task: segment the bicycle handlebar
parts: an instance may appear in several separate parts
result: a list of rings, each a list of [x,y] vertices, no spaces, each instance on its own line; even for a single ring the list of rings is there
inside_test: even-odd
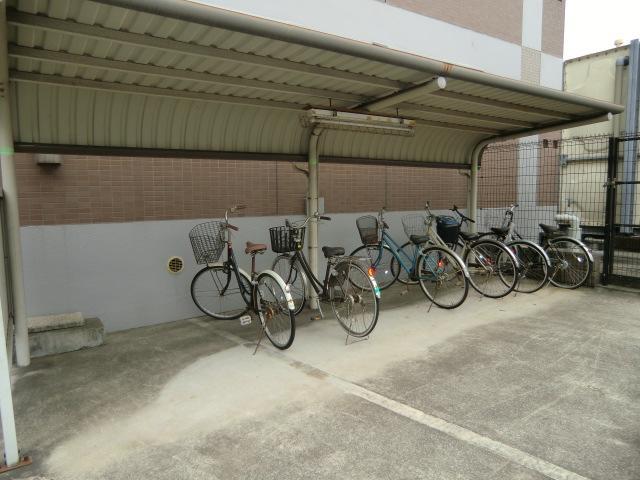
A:
[[[463,221],[467,221],[472,223],[476,223],[475,220],[472,219],[461,213],[456,205],[454,204],[452,209],[451,210],[456,213],[461,217]]]

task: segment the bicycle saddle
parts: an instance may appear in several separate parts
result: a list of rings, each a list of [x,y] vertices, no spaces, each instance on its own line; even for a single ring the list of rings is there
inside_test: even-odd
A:
[[[473,241],[478,239],[480,234],[474,233],[461,232],[463,231],[459,232],[459,233],[462,238],[467,241]]]
[[[499,236],[506,236],[509,232],[509,228],[493,227],[492,226],[491,231],[494,233]]]
[[[429,238],[428,236],[422,235],[411,235],[410,237],[410,241],[416,245],[420,245],[428,242]]]
[[[255,244],[249,241],[246,244],[245,254],[251,254],[260,253],[266,250],[267,246],[264,244]]]
[[[542,224],[543,223],[539,224],[539,225],[543,232],[548,235],[552,235],[560,231],[560,229],[554,226]]]
[[[343,255],[345,254],[345,249],[342,247],[330,247],[324,246],[323,248],[322,246],[322,251],[326,259],[327,258]]]

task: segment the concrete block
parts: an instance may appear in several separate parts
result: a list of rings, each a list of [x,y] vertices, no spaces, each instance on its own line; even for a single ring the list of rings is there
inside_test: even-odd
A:
[[[30,333],[35,332],[40,332],[50,330],[78,327],[84,325],[85,320],[81,312],[75,312],[63,314],[29,317],[28,320],[28,329]]]
[[[29,340],[31,355],[33,357],[38,357],[74,351],[86,348],[98,346],[104,344],[104,327],[101,320],[97,318],[91,318],[86,320],[82,326],[37,332],[29,335]]]

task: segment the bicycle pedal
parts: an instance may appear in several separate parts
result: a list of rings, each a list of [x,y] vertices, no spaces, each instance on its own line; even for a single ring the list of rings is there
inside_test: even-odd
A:
[[[239,319],[241,325],[244,326],[250,325],[252,322],[251,316],[249,315],[244,315],[246,316],[241,316]]]

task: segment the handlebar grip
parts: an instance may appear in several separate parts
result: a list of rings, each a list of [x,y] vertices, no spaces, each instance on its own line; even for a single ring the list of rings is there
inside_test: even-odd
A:
[[[238,231],[239,229],[238,227],[231,224],[228,224],[227,222],[226,227],[228,228],[235,231]]]
[[[467,217],[468,220],[472,223],[476,223],[476,221],[472,219]]]
[[[330,222],[331,218],[332,217],[324,216],[320,216],[319,218],[322,220],[329,220]]]
[[[454,204],[452,209],[455,213],[456,212],[458,211],[458,207]]]

